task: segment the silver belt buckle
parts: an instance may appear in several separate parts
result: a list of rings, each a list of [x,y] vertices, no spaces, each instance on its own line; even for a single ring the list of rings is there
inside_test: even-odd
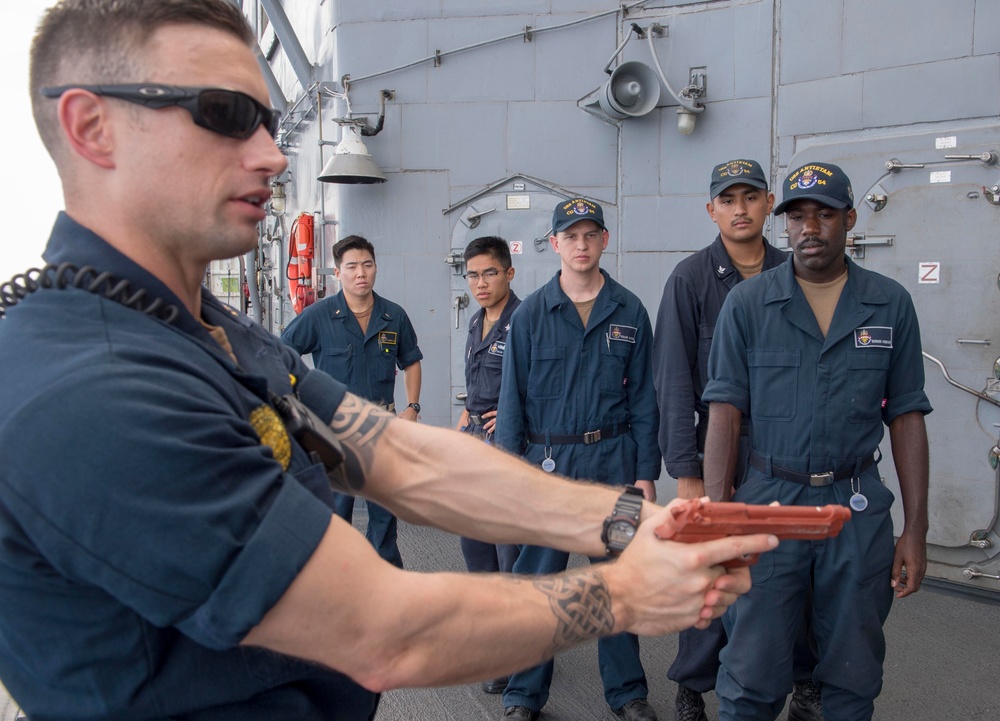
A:
[[[835,482],[835,473],[831,471],[829,472],[810,474],[810,486],[819,487],[830,485]]]
[[[594,430],[594,431],[583,432],[583,442],[585,445],[595,443],[600,441],[602,437],[602,430]]]

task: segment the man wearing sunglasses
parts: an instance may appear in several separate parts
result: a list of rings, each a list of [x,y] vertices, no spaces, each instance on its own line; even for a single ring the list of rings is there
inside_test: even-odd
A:
[[[519,583],[495,574],[415,574],[385,564],[361,535],[334,514],[331,486],[370,497],[405,518],[498,542],[542,543],[593,556],[602,552],[601,529],[619,494],[612,489],[560,481],[458,433],[405,422],[350,393],[328,374],[306,368],[297,354],[253,322],[222,304],[200,285],[209,261],[242,255],[255,246],[271,179],[287,166],[272,139],[267,89],[253,52],[254,35],[235,5],[227,0],[64,0],[45,14],[33,44],[30,86],[38,129],[59,170],[67,209],[56,221],[44,257],[60,270],[23,277],[2,296],[0,431],[0,679],[30,717],[92,719],[369,719],[382,689],[469,682],[513,671],[597,636],[620,632],[663,633],[708,622],[749,588],[749,574],[723,570],[722,561],[775,546],[776,538],[760,535],[689,546],[659,542],[652,530],[668,513],[646,504],[636,538],[617,562]],[[182,102],[156,107],[109,93],[110,86],[177,88]],[[331,476],[306,448],[332,461],[339,444],[345,464]],[[249,106],[238,98],[221,114],[213,104],[230,92],[253,99]]]

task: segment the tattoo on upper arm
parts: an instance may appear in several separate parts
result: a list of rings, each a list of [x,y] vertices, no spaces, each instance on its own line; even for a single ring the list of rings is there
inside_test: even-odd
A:
[[[374,460],[374,446],[388,424],[395,416],[369,403],[350,393],[346,393],[331,422],[330,426],[341,442],[345,457],[344,466],[346,483],[350,486],[345,490],[350,493],[360,490],[364,485],[369,474]]]
[[[600,571],[589,569],[582,572],[538,579],[533,585],[549,598],[550,607],[557,620],[557,625],[553,640],[553,654],[587,640],[610,633],[614,626],[610,594]]]

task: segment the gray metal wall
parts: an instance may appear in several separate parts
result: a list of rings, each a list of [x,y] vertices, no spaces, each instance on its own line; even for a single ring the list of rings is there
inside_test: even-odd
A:
[[[285,0],[283,4],[319,79],[335,83],[350,74],[350,108],[355,114],[376,112],[379,88],[393,89],[383,132],[365,142],[389,180],[380,186],[325,186],[313,180],[321,168],[316,113],[303,113],[291,146],[293,181],[289,188],[289,212],[326,210],[328,243],[347,233],[365,234],[378,248],[378,291],[408,308],[424,349],[423,421],[448,426],[457,418],[462,332],[455,332],[454,300],[461,287],[443,257],[472,235],[460,219],[492,189],[497,196],[516,191],[517,177],[529,179],[527,193],[540,203],[563,194],[583,194],[604,203],[614,226],[605,268],[639,295],[654,317],[663,283],[679,259],[710,242],[716,233],[704,209],[712,165],[737,157],[752,157],[770,166],[773,182],[783,178],[789,166],[816,159],[842,163],[860,193],[877,179],[890,150],[941,163],[934,138],[958,137],[955,153],[991,149],[1000,123],[1000,2],[993,0],[764,0],[657,1],[554,31],[521,36],[366,80],[358,78],[482,41],[620,9],[612,0],[508,0],[500,4],[459,0]],[[920,173],[892,185],[890,192],[915,189],[924,202],[909,206],[926,217],[892,216],[892,203],[876,223],[871,209],[858,206],[871,232],[897,233],[911,245],[889,252],[874,251],[858,262],[895,275],[912,290],[928,338],[990,294],[968,334],[993,335],[991,310],[997,302],[996,207],[951,202],[1000,179],[998,167],[977,166],[974,178],[959,163],[951,190],[930,187]],[[707,67],[707,108],[690,137],[678,134],[674,103],[639,117],[611,123],[581,109],[579,102],[606,79],[603,68],[633,23],[668,25],[668,35],[653,41],[673,88],[686,86],[690,67]],[[979,264],[991,287],[918,287],[913,262],[944,257],[949,213],[976,211],[964,242],[979,245],[962,253],[966,266]],[[932,541],[962,545],[969,523],[953,523],[945,509],[969,484],[959,478],[932,489]],[[975,430],[975,409],[935,388],[938,416],[958,424],[940,438]],[[990,371],[986,351],[951,358],[963,383],[981,389]],[[957,505],[988,507],[997,484],[983,453],[973,464],[977,494]],[[491,199],[490,233],[516,228],[527,245],[547,227],[527,229]],[[271,64],[289,100],[303,90],[279,48]],[[347,114],[345,101],[328,99],[323,108],[325,138],[338,138],[334,116]],[[653,64],[646,41],[633,38],[619,58]],[[943,291],[967,295],[942,303]],[[515,265],[544,259],[515,256]],[[766,231],[780,243],[781,226]],[[472,305],[458,319],[464,329]],[[934,233],[920,234],[934,218]]]
[[[316,121],[305,122],[293,149],[289,210],[317,210],[325,192],[329,239],[360,232],[375,243],[379,254],[378,290],[408,308],[425,349],[424,416],[427,422],[450,424],[450,268],[442,262],[457,218],[441,210],[503,178],[521,173],[617,207],[618,228],[612,228],[612,243],[619,251],[609,271],[640,295],[654,315],[663,281],[681,256],[710,242],[715,230],[704,211],[708,175],[713,164],[734,157],[753,157],[770,166],[777,179],[801,143],[818,137],[922,123],[997,116],[1000,111],[1000,3],[990,0],[729,0],[698,3],[652,1],[623,18],[613,15],[533,37],[529,43],[519,38],[445,57],[438,68],[429,62],[350,86],[351,111],[375,113],[379,88],[394,89],[383,132],[365,142],[389,180],[384,186],[325,186],[313,181],[320,167]],[[345,74],[358,78],[455,48],[616,8],[609,0],[511,0],[501,3],[438,0],[286,1],[284,7],[320,79],[336,82]],[[655,41],[672,86],[684,87],[690,66],[708,67],[708,107],[691,136],[677,134],[675,105],[612,125],[582,111],[576,102],[604,82],[602,70],[632,21],[644,27],[655,21],[669,26],[668,36]],[[279,50],[272,64],[290,99],[303,92]],[[337,139],[333,116],[346,114],[343,101],[326,101],[324,137]],[[645,41],[632,39],[620,59],[651,62]]]

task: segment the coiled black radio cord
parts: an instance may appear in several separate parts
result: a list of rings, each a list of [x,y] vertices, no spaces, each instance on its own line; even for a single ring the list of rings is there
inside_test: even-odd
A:
[[[92,266],[78,267],[70,262],[57,265],[49,264],[40,269],[32,268],[0,285],[0,319],[6,318],[6,309],[12,307],[29,294],[42,289],[64,289],[68,287],[79,288],[117,302],[125,306],[170,323],[178,316],[178,309],[157,297],[150,298],[144,288],[133,291],[129,281],[116,279],[111,273],[98,271]]]

